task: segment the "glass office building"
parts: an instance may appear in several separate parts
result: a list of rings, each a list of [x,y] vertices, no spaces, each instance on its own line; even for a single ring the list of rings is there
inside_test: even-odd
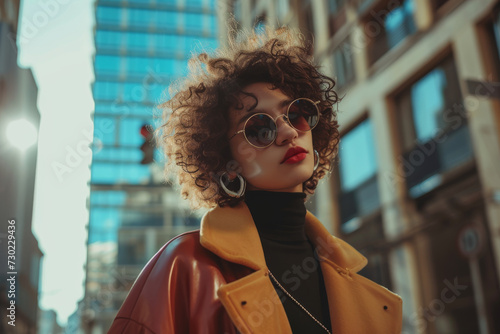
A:
[[[199,216],[191,214],[186,202],[180,200],[178,192],[163,182],[163,159],[159,150],[155,150],[152,163],[146,162],[141,148],[146,138],[140,133],[144,125],[155,125],[156,106],[167,98],[166,89],[171,81],[184,75],[187,70],[187,63],[192,51],[213,50],[217,45],[217,22],[215,0],[98,0],[95,4],[96,21],[95,28],[95,77],[93,92],[95,102],[93,154],[90,185],[88,239],[88,257],[86,269],[85,308],[82,314],[82,325],[87,332],[94,333],[106,332],[137,275],[149,259],[172,237],[182,232],[199,228]]]

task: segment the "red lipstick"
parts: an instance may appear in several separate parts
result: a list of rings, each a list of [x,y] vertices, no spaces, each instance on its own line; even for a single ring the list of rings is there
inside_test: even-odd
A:
[[[299,162],[305,159],[308,152],[303,148],[299,146],[295,146],[295,147],[290,148],[286,153],[280,164],[284,163],[291,164]]]

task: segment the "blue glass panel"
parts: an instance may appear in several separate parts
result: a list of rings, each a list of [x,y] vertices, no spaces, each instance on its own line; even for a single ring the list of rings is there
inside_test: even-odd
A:
[[[98,81],[94,83],[94,99],[97,100],[115,100],[118,98],[119,92],[119,87],[118,83]]]
[[[187,60],[176,60],[176,68],[175,75],[178,76],[184,76],[188,74],[188,64]]]
[[[138,82],[136,83],[125,83],[123,89],[124,87],[123,100],[125,102],[146,102],[147,100],[147,88],[141,83],[143,82]]]
[[[137,28],[147,28],[151,25],[153,21],[151,19],[152,16],[155,11],[140,9],[133,8],[129,8],[125,10],[127,10],[128,18],[128,22],[129,26]]]
[[[214,36],[216,31],[217,31],[217,17],[215,16],[210,16],[209,19],[209,28],[211,32],[211,36]]]
[[[119,209],[109,208],[101,208],[97,207],[91,209],[89,227],[89,243],[100,242],[104,242],[117,241],[117,231],[120,224],[121,217],[121,213]]]
[[[203,6],[203,0],[187,0],[186,3],[186,7],[195,9],[196,8],[202,8]]]
[[[122,12],[121,8],[109,7],[99,7],[97,8],[96,17],[97,24],[115,25],[119,25],[121,22]]]
[[[151,58],[133,57],[127,57],[127,74],[131,74],[136,76],[139,75],[145,75],[148,73],[152,72],[155,67],[155,60]]]
[[[134,115],[142,115],[146,116],[150,119],[152,112],[153,108],[147,105],[127,103],[109,102],[100,102],[95,104],[95,113],[98,114],[103,113],[110,114],[114,114],[119,116]]]
[[[98,48],[111,49],[116,49],[121,47],[122,43],[122,34],[118,32],[110,31],[106,31],[98,30],[96,33],[96,43]]]
[[[385,21],[385,28],[387,35],[388,40],[389,48],[393,47],[403,40],[405,37],[410,35],[414,33],[416,29],[413,16],[414,14],[414,9],[413,0],[405,0],[403,5],[393,10],[386,16]]]
[[[174,12],[161,11],[157,11],[151,18],[153,23],[155,23],[156,27],[166,29],[174,29],[177,27],[178,21],[178,13]]]
[[[496,44],[498,55],[500,55],[500,13],[498,13],[496,17],[496,19],[493,23],[493,28]]]
[[[95,69],[96,73],[101,74],[119,74],[122,60],[122,58],[117,56],[100,55],[96,55],[95,60]]]
[[[166,100],[166,97],[163,95],[167,87],[165,85],[161,84],[157,84],[155,85],[151,85],[148,94],[148,99],[151,103],[158,104],[161,102]]]
[[[342,137],[340,144],[340,151],[339,156],[341,185],[344,192],[354,189],[373,175],[377,169],[377,163],[375,154],[374,139],[371,121],[365,120],[352,130]]]
[[[142,151],[139,150],[140,145],[137,145],[137,148],[133,149],[126,148],[122,148],[106,147],[94,152],[93,157],[94,162],[97,161],[113,161],[119,163],[125,162],[130,163],[139,163],[142,159]]]
[[[127,44],[127,48],[133,50],[144,50],[146,53],[148,46],[148,42],[149,34],[141,33],[134,33],[130,32],[126,34]]]
[[[198,32],[202,31],[203,27],[204,14],[192,13],[184,13],[185,27],[187,31]]]
[[[175,67],[177,62],[173,59],[156,59],[155,62],[155,71],[160,75],[172,76],[174,75],[176,71]]]
[[[140,130],[145,121],[140,119],[130,118],[128,119],[127,118],[119,120],[120,132],[120,145],[130,145],[139,147],[144,141],[144,137],[140,134]]]
[[[125,204],[127,197],[127,193],[124,191],[97,191],[95,190],[90,193],[90,205],[113,205],[120,206]]]
[[[101,143],[107,145],[111,145],[115,144],[115,118],[96,116],[94,118],[94,138],[95,144]]]
[[[438,68],[433,70],[412,86],[411,91],[411,96],[414,122],[417,138],[420,142],[424,142],[430,139],[434,136],[442,121],[442,112],[445,107],[445,103],[443,94],[446,88],[446,75],[442,69]]]
[[[150,178],[150,170],[148,165],[132,164],[123,165],[110,163],[93,163],[91,166],[91,182],[96,183],[111,184],[115,183],[136,184],[146,183]]]
[[[178,36],[170,35],[164,34],[166,35],[156,35],[156,39],[155,43],[156,49],[168,51],[169,50],[174,50],[177,46],[178,40],[181,38]]]

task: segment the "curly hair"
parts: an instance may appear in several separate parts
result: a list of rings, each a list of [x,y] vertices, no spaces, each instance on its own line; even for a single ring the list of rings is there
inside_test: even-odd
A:
[[[319,165],[310,178],[303,183],[304,193],[313,194],[319,180],[331,171],[333,159],[338,151],[339,136],[337,116],[332,107],[339,99],[337,94],[333,89],[336,83],[333,79],[319,72],[319,67],[313,64],[312,45],[295,29],[284,27],[273,29],[267,27],[262,31],[257,32],[249,31],[241,32],[230,40],[226,46],[218,49],[210,56],[205,52],[191,58],[188,63],[189,71],[187,76],[170,85],[168,93],[173,97],[158,106],[162,113],[161,124],[154,132],[157,145],[166,156],[165,173],[166,181],[172,175],[177,176],[183,198],[189,199],[192,208],[222,206],[234,206],[244,199],[230,197],[224,192],[219,183],[219,177],[234,161],[231,155],[227,132],[229,128],[229,108],[239,106],[238,97],[249,84],[260,82],[269,83],[291,97],[304,97],[321,101],[318,105],[321,115],[319,123],[312,131],[313,145],[319,154]]]

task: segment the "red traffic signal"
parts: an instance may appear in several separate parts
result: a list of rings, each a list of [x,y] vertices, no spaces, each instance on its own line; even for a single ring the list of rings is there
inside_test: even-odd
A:
[[[145,139],[144,143],[140,146],[140,148],[143,153],[143,158],[140,163],[143,164],[149,164],[153,162],[154,160],[154,149],[155,147],[153,141],[153,131],[151,126],[147,124],[146,124],[141,127],[140,132],[140,133]]]

